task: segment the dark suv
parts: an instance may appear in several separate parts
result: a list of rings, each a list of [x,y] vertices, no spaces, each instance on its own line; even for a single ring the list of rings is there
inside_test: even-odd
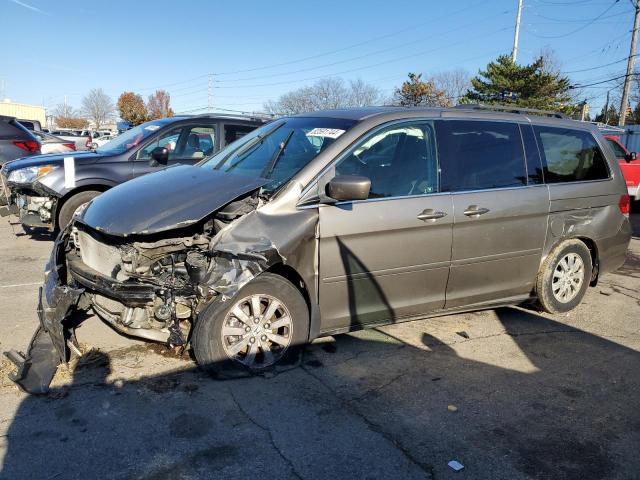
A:
[[[74,311],[90,310],[123,334],[180,346],[191,345],[198,364],[221,377],[243,376],[245,370],[257,372],[299,359],[300,346],[316,338],[389,323],[534,301],[548,313],[563,313],[575,308],[600,276],[623,265],[630,239],[629,198],[618,162],[595,126],[542,112],[504,113],[467,106],[463,109],[411,109],[386,107],[318,112],[279,119],[251,133],[198,165],[170,167],[114,188],[92,201],[58,236],[46,271],[38,309],[41,324],[24,358],[16,352],[8,355],[20,368],[16,378],[24,390],[44,392],[59,362],[68,360],[68,339],[75,339],[73,329],[82,315],[70,318]]]
[[[51,230],[67,225],[78,208],[108,189],[133,178],[155,171],[172,164],[194,164],[205,158],[264,123],[264,119],[213,115],[197,116],[179,116],[147,122],[123,133],[95,151],[73,153],[72,155],[42,155],[7,163],[0,172],[3,184],[7,186],[2,216],[12,213],[16,213],[25,227],[45,227]]]
[[[13,117],[0,115],[0,165],[17,158],[40,154],[40,144],[35,136],[26,128],[22,125]]]

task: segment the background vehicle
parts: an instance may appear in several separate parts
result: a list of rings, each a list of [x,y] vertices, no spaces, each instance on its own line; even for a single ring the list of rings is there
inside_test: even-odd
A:
[[[58,351],[64,350],[66,307],[90,304],[95,313],[122,333],[178,346],[190,341],[198,364],[220,376],[235,376],[242,370],[261,371],[299,351],[298,347],[317,337],[436,315],[532,302],[548,313],[568,312],[580,303],[588,287],[623,264],[631,236],[628,193],[616,159],[595,126],[542,112],[503,112],[465,105],[463,109],[370,108],[319,112],[277,119],[195,166],[176,166],[120,185],[92,201],[56,239],[38,311],[56,313],[41,317],[43,344],[54,342]],[[82,289],[66,288],[70,278]],[[61,360],[52,348],[54,367]]]
[[[103,146],[114,138],[116,137],[108,134],[103,134],[98,136],[93,136],[92,149],[96,149]]]
[[[190,117],[174,117],[148,122],[125,132],[95,151],[81,152],[74,155],[72,163],[64,163],[65,155],[57,156],[35,157],[23,162],[14,162],[0,172],[11,190],[10,205],[25,227],[46,227],[51,229],[66,225],[79,207],[109,188],[141,175],[178,163],[193,164],[210,155],[226,145],[226,138],[236,138],[251,131],[265,122],[257,118],[205,115]]]
[[[618,160],[623,175],[625,179],[630,197],[636,201],[640,201],[640,159],[638,159],[635,152],[629,152],[625,146],[620,142],[619,137],[612,135],[604,135],[609,145],[613,150],[615,155]]]
[[[55,130],[50,133],[66,141],[75,143],[77,152],[78,151],[90,150],[92,145],[92,137],[89,131],[83,130]]]
[[[34,120],[18,119],[18,123],[19,122],[26,128],[31,131],[42,131],[41,125],[39,121],[38,120]]]
[[[63,153],[76,151],[76,147],[75,142],[71,142],[42,131],[34,131],[33,134],[37,137],[41,144],[41,154]]]
[[[13,117],[5,116],[0,116],[0,165],[10,160],[40,154],[40,144],[36,137]]]

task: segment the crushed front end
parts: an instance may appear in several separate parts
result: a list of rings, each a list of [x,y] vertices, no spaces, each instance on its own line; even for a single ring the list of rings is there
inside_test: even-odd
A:
[[[78,351],[74,333],[83,310],[91,311],[118,331],[124,334],[183,348],[188,344],[193,325],[198,315],[210,302],[233,295],[243,285],[266,268],[266,259],[262,253],[239,255],[215,249],[216,235],[235,220],[256,209],[260,201],[255,194],[230,203],[208,219],[191,226],[150,235],[112,236],[88,226],[77,219],[58,235],[45,275],[45,283],[41,289],[39,307],[40,326],[31,340],[26,355],[13,351],[5,354],[19,369],[12,379],[25,391],[36,394],[46,393],[58,365],[69,360],[70,351]]]

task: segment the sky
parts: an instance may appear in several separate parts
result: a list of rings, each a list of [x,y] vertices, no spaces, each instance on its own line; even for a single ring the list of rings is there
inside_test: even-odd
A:
[[[124,91],[134,91],[145,98],[158,88],[168,90],[176,113],[206,113],[210,95],[214,109],[221,111],[262,111],[265,102],[326,77],[363,80],[378,87],[388,97],[410,72],[420,72],[425,76],[462,67],[474,75],[500,54],[511,54],[518,0],[466,0],[450,1],[412,0],[324,1],[286,0],[228,2],[199,0],[107,0],[100,2],[61,0],[0,0],[0,29],[3,38],[0,53],[0,96],[16,102],[43,105],[50,109],[65,101],[78,108],[84,95],[92,88],[101,88],[115,100]],[[581,98],[587,99],[594,114],[604,105],[606,93],[621,81],[598,83],[625,73],[633,21],[632,0],[524,0],[520,36],[518,63],[528,63],[544,49],[552,49],[561,69],[574,85],[599,84],[579,90]]]

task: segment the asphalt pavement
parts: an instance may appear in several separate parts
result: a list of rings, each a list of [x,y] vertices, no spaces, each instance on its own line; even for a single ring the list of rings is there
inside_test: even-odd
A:
[[[430,319],[322,339],[307,348],[301,364],[274,375],[226,381],[213,380],[199,371],[189,356],[179,357],[163,347],[121,337],[96,318],[89,318],[76,332],[86,354],[69,368],[59,368],[49,397],[29,397],[19,392],[5,377],[9,367],[4,363],[0,380],[0,479],[142,479],[269,478],[288,479],[360,478],[373,479],[631,479],[640,477],[640,217],[634,214],[635,236],[624,268],[603,277],[577,310],[565,315],[547,315],[528,308],[506,308]],[[0,349],[24,349],[37,324],[35,313],[37,291],[52,242],[47,234],[30,235],[1,218],[0,231]],[[457,473],[447,464],[454,459],[465,467]]]

